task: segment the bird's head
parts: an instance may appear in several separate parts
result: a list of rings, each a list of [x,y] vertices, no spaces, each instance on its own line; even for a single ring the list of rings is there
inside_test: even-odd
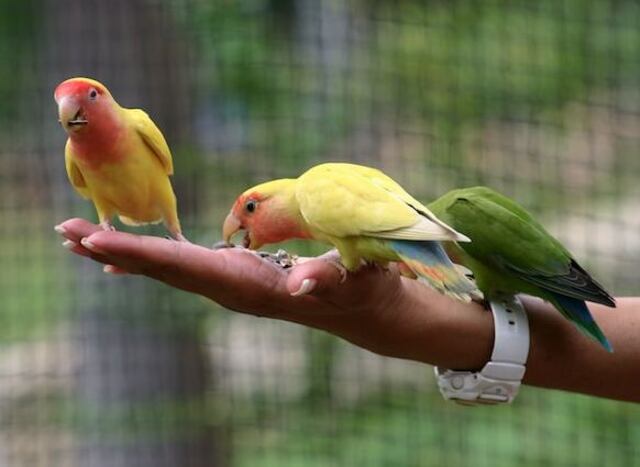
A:
[[[280,179],[261,184],[247,190],[237,198],[224,222],[223,229],[223,238],[225,242],[229,243],[234,234],[241,230],[246,232],[242,243],[246,248],[257,249],[263,245],[281,242],[293,238],[309,238],[309,234],[306,229],[295,196],[296,179]]]
[[[87,131],[93,123],[112,111],[114,100],[106,87],[98,81],[88,78],[76,77],[65,80],[56,87],[54,94],[54,98],[58,106],[59,121],[69,135],[77,134]]]

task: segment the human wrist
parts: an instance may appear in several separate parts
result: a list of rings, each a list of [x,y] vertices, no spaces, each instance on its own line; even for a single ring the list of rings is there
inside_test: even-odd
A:
[[[480,369],[489,360],[493,345],[493,317],[479,303],[463,303],[442,295],[413,280],[403,280],[403,290],[399,299],[393,322],[387,324],[393,345],[392,351],[383,353],[393,356],[415,360],[430,364],[451,368]]]
[[[517,395],[525,372],[530,340],[527,315],[520,300],[516,297],[512,297],[499,300],[493,300],[489,303],[494,323],[494,343],[490,361],[480,371],[456,370],[435,366],[435,372],[439,389],[445,399],[451,399],[464,404],[496,404],[512,402]]]

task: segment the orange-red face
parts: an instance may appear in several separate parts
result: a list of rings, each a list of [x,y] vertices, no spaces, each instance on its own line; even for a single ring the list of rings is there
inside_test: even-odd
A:
[[[70,135],[80,133],[91,127],[93,122],[100,120],[108,113],[111,106],[112,99],[107,89],[99,82],[85,78],[73,78],[60,83],[54,93],[54,98],[58,106],[59,120],[63,127]]]
[[[230,243],[231,239],[235,233],[241,230],[245,230],[245,235],[243,239],[243,246],[247,248],[251,247],[258,248],[257,243],[251,234],[256,230],[256,224],[260,224],[258,218],[262,213],[262,206],[260,206],[260,212],[257,212],[259,206],[264,199],[256,193],[249,195],[242,195],[237,198],[230,212],[225,219],[223,226],[223,238],[226,243]]]
[[[233,235],[239,231],[244,230],[243,246],[247,248],[256,249],[263,245],[281,242],[293,238],[309,238],[308,234],[295,215],[295,209],[276,193],[268,196],[256,191],[250,191],[238,197],[224,222],[223,229],[223,238],[225,242],[229,243]]]

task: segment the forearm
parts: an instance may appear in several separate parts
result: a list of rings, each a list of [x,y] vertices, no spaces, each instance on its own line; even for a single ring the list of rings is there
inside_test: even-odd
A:
[[[614,348],[614,352],[610,353],[590,339],[581,334],[571,323],[566,320],[549,304],[537,299],[527,298],[524,302],[528,313],[531,331],[531,344],[525,379],[527,384],[548,388],[560,389],[616,399],[640,402],[640,310],[640,298],[618,298],[618,307],[614,309],[590,303],[590,310]]]
[[[493,342],[493,316],[477,303],[465,303],[448,298],[416,281],[404,279],[402,284],[406,290],[405,299],[400,302],[401,310],[397,310],[380,328],[385,333],[380,339],[383,354],[420,361],[434,365],[456,369],[481,369],[490,358]],[[384,348],[385,334],[393,343]]]
[[[524,382],[530,385],[631,401],[640,401],[640,319],[640,299],[619,299],[617,310],[597,305],[589,307],[616,350],[611,354],[581,333],[548,303],[527,296],[523,301],[529,318],[531,343]],[[411,298],[406,301],[406,312],[400,313],[395,326],[387,328],[389,332],[397,333],[397,341],[394,347],[374,349],[380,353],[419,361],[452,369],[480,369],[490,358],[494,336],[492,315],[478,304],[456,302],[424,288],[414,282],[405,284]],[[422,287],[419,291],[413,287]]]

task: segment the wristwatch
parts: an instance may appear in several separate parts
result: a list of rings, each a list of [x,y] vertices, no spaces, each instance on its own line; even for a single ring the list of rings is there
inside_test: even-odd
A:
[[[490,308],[494,318],[495,337],[491,359],[479,372],[434,368],[439,389],[445,399],[450,399],[465,405],[511,403],[517,394],[524,374],[529,350],[529,327],[526,312],[520,300],[516,296],[503,300],[490,302]]]

